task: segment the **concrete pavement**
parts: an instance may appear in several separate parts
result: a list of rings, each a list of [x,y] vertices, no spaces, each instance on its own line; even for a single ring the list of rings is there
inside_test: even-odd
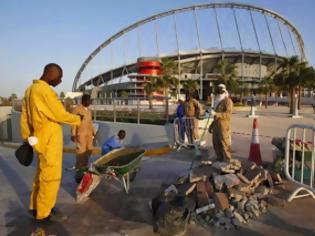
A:
[[[57,206],[69,216],[68,220],[60,225],[56,223],[37,225],[28,214],[27,209],[32,180],[35,172],[35,162],[29,167],[22,167],[14,157],[14,150],[0,147],[0,235],[28,235],[39,226],[43,227],[49,235],[127,235],[148,236],[153,235],[151,214],[148,205],[150,199],[158,192],[162,182],[170,183],[182,174],[187,172],[194,156],[194,150],[175,151],[162,156],[150,158],[144,158],[141,164],[141,169],[131,187],[130,193],[126,195],[119,183],[111,181],[104,181],[91,195],[88,201],[80,205],[76,204],[74,199],[76,185],[74,181],[72,172],[64,171]],[[315,201],[309,198],[296,200],[291,203],[285,203],[286,197],[294,186],[289,184],[285,189],[276,190],[276,203],[267,214],[237,231],[223,231],[213,227],[206,229],[191,224],[186,235],[277,235],[282,234],[287,236],[292,235],[315,235]],[[259,132],[264,136],[260,137],[263,160],[271,160],[272,155],[271,136],[283,136],[287,127],[292,123],[314,124],[311,111],[306,109],[306,117],[298,120],[287,118],[276,110],[274,114],[270,108],[268,117],[263,115],[259,118]],[[246,117],[247,112],[234,112],[232,124],[233,131],[232,148],[234,157],[247,158],[249,149],[252,120]],[[63,163],[64,167],[74,164],[74,156],[66,153]],[[210,144],[207,149],[203,151],[203,157],[207,158],[212,153]],[[211,143],[211,136],[206,142]]]

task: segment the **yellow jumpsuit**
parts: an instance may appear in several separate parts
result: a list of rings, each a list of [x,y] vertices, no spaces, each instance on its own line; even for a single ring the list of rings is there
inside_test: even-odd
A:
[[[228,97],[224,99],[218,104],[218,105],[215,110],[216,112],[213,123],[211,124],[213,135],[213,145],[217,158],[218,161],[227,161],[231,159],[231,154],[230,150],[231,142],[231,129],[230,125],[232,112],[233,104],[232,100]]]
[[[92,152],[93,146],[93,137],[94,137],[96,132],[95,132],[92,120],[92,114],[90,110],[82,105],[77,105],[74,109],[72,113],[74,114],[83,116],[83,118],[80,126],[73,126],[72,129],[72,136],[75,136],[76,146],[76,151],[77,155],[76,162],[76,169],[78,169],[83,168],[88,166],[88,160]]]
[[[62,156],[63,142],[62,123],[73,125],[80,125],[80,117],[67,112],[65,110],[62,104],[58,99],[57,95],[47,82],[40,80],[35,80],[31,86],[26,91],[23,99],[21,119],[21,135],[24,141],[30,136],[36,136],[38,139],[38,143],[33,146],[38,155],[38,166],[33,184],[33,188],[30,199],[30,210],[36,210],[37,212],[36,219],[42,219],[50,215],[51,210],[55,205],[61,180],[62,170]]]

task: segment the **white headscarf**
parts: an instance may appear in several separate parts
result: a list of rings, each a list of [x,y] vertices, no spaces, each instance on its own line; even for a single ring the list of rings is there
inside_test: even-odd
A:
[[[214,111],[223,99],[224,100],[227,96],[228,98],[229,94],[227,90],[226,91],[226,86],[223,84],[219,84],[218,87],[219,87],[225,92],[221,94],[218,94],[215,98],[213,107]]]

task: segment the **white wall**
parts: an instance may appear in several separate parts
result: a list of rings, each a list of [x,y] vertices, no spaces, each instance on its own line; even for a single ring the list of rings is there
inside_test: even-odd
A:
[[[163,126],[161,125],[137,124],[127,123],[96,121],[99,125],[99,130],[96,137],[98,144],[103,144],[104,140],[113,135],[117,133],[120,129],[124,129],[127,134],[125,141],[125,145],[140,146],[148,147],[152,148],[155,147],[159,147],[170,144],[173,145],[174,141],[173,125],[171,124]],[[20,131],[20,112],[13,111],[11,116],[12,128],[12,142],[21,142]],[[72,146],[73,144],[70,140],[70,126],[63,126],[64,134],[64,146]]]
[[[8,106],[1,107],[0,105],[0,140],[7,140],[9,139],[11,134],[10,133],[10,116],[12,107]]]

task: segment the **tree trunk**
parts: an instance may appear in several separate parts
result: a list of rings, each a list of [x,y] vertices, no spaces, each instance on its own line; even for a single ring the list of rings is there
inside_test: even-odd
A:
[[[290,114],[293,114],[294,112],[295,101],[294,92],[294,88],[290,88]]]
[[[265,108],[268,108],[268,93],[265,93]]]
[[[165,113],[166,123],[168,123],[169,117],[169,108],[168,93],[168,89],[166,88],[164,89],[165,101]]]
[[[243,104],[243,95],[244,97],[243,89],[241,89],[240,98],[240,103]]]
[[[299,88],[298,93],[298,110],[302,109],[301,108],[301,87],[299,84],[298,90]]]
[[[152,110],[153,109],[152,96],[149,96],[149,109]]]

